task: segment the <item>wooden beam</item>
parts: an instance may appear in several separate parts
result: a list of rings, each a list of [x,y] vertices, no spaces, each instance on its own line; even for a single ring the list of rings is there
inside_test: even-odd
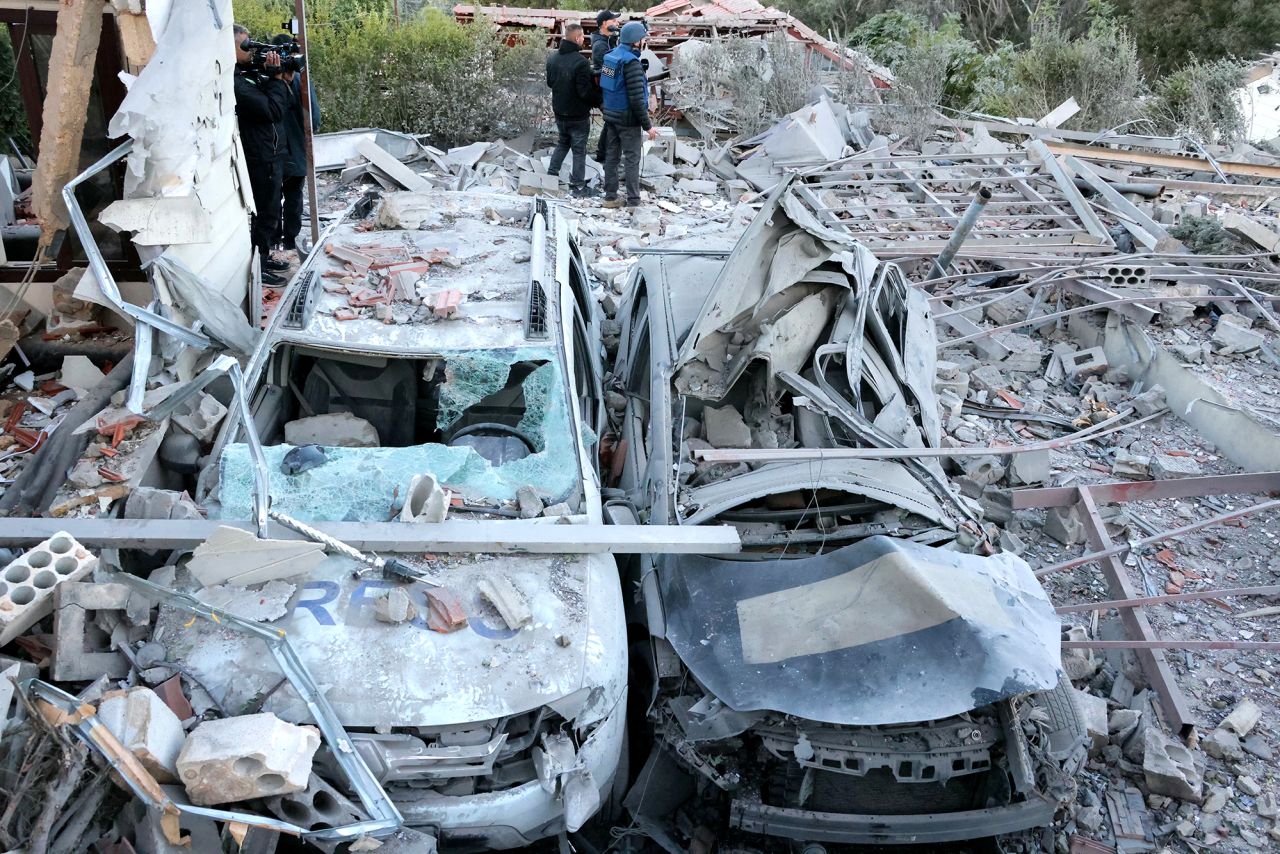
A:
[[[736,527],[728,526],[689,526],[546,524],[506,520],[451,520],[438,524],[327,522],[312,523],[313,527],[356,548],[367,551],[408,553],[430,552],[565,554],[611,553],[616,554],[666,553],[723,554],[740,552],[741,547]],[[63,530],[90,548],[131,548],[163,550],[192,548],[204,542],[221,524],[254,532],[256,526],[250,521],[98,519],[92,518],[0,518],[0,545],[13,546],[35,544]],[[307,539],[279,524],[269,525],[272,539]]]
[[[57,232],[67,228],[70,221],[60,193],[67,182],[79,172],[79,161],[84,129],[87,117],[103,20],[101,3],[94,0],[67,0],[60,8],[49,63],[47,94],[43,107],[41,149],[32,184],[32,206],[41,226],[41,244],[48,247]]]
[[[1056,155],[1078,157],[1082,159],[1194,172],[1214,172],[1214,166],[1208,160],[1192,156],[1129,151],[1073,143],[1045,142],[1045,146]],[[1217,165],[1225,174],[1273,180],[1280,180],[1280,166],[1267,165],[1217,159]],[[1230,191],[1230,187],[1223,185],[1223,191]]]

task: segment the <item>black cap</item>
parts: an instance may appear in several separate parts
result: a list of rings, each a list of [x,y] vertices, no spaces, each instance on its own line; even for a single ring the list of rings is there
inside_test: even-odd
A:
[[[597,27],[601,27],[606,21],[620,18],[620,14],[617,12],[609,10],[602,10],[597,14],[596,19]]]

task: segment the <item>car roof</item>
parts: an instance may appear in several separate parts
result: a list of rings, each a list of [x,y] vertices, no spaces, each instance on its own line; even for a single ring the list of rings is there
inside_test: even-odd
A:
[[[532,337],[527,326],[534,234],[528,223],[536,205],[528,198],[488,192],[435,190],[421,193],[402,193],[384,197],[377,222],[398,224],[385,210],[389,199],[410,200],[421,218],[406,220],[419,228],[385,227],[367,231],[362,223],[344,222],[335,227],[301,274],[314,270],[319,281],[313,285],[315,309],[303,328],[282,328],[279,341],[333,350],[410,356],[483,349],[549,348],[558,334],[558,312],[553,309],[558,290],[550,285],[555,274],[554,239],[543,240],[543,329]],[[385,269],[385,264],[406,264],[405,288],[414,289],[414,279],[423,275],[422,286],[430,292],[453,290],[462,294],[455,316],[438,320],[406,299],[396,300],[391,324],[378,319],[370,311],[357,319],[341,320],[336,312],[351,308],[354,292],[376,290],[370,277],[345,259],[375,257],[375,270]],[[548,236],[553,233],[553,209],[544,208],[544,221]]]

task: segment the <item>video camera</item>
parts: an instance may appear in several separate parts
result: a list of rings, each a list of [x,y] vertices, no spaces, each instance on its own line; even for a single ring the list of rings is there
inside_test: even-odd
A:
[[[265,70],[265,60],[270,53],[280,54],[280,72],[299,72],[305,67],[305,58],[296,39],[282,44],[265,43],[246,38],[240,44],[240,49],[253,54],[251,63],[254,68],[260,70]]]

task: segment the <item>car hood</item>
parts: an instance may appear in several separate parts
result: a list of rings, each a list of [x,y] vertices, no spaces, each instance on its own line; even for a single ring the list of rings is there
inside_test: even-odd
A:
[[[737,712],[769,710],[834,724],[873,725],[921,722],[959,714],[1011,696],[1054,687],[1060,677],[1060,620],[1027,563],[1010,554],[980,557],[878,535],[823,555],[791,559],[746,561],[671,554],[658,570],[669,642],[703,687]]]
[[[266,624],[283,631],[347,727],[440,726],[494,719],[551,704],[568,719],[602,714],[622,692],[626,674],[625,623],[616,566],[610,555],[446,555],[430,571],[460,599],[469,619],[467,626],[445,635],[426,628],[426,586],[352,576],[361,565],[343,557],[329,557],[304,578],[289,579],[295,586],[283,616]],[[272,691],[262,708],[294,723],[310,720],[305,705],[286,685],[273,692],[283,674],[260,642],[165,606],[155,636],[166,646],[169,659],[189,667],[227,711],[239,709]],[[526,597],[534,620],[520,630],[510,630],[478,591],[480,580],[504,576]],[[375,619],[375,600],[393,586],[404,586],[419,609],[418,618],[395,626]],[[231,604],[223,607],[241,616],[253,616]]]

